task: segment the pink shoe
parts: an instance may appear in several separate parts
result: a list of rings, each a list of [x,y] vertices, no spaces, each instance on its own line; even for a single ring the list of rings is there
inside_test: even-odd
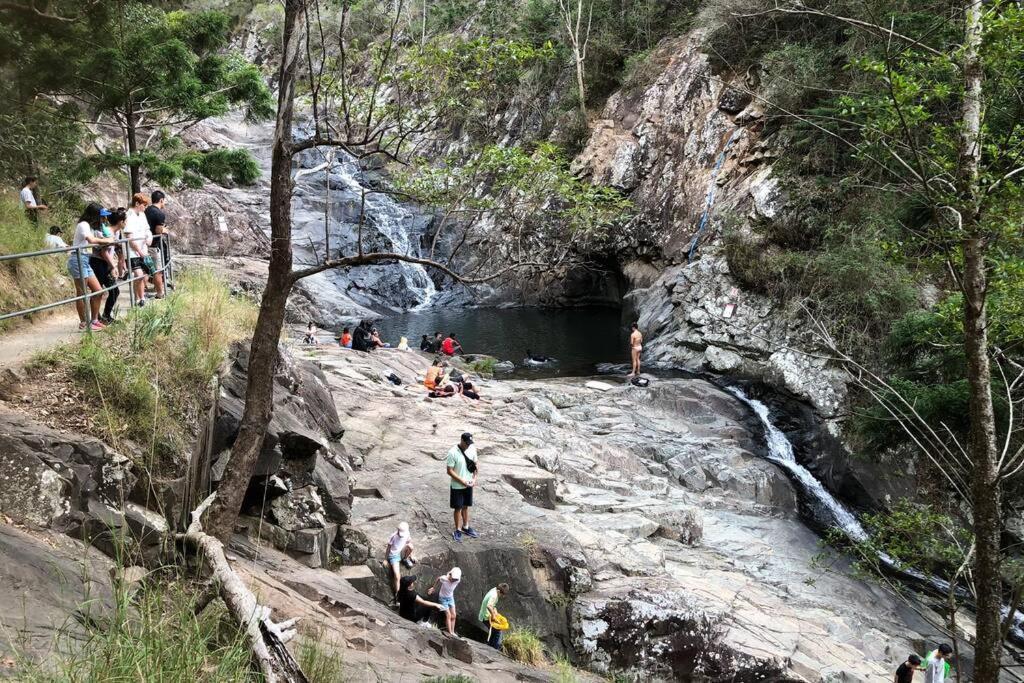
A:
[[[93,321],[90,327],[91,331],[100,331],[105,329],[105,325],[98,321]]]

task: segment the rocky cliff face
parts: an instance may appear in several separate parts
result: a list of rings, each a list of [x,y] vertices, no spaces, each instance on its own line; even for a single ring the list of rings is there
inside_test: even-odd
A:
[[[743,290],[731,276],[721,244],[727,218],[734,229],[743,230],[760,220],[773,219],[785,211],[786,198],[773,171],[772,141],[763,138],[763,111],[745,78],[716,71],[707,55],[701,51],[702,35],[696,32],[662,45],[650,58],[663,69],[651,84],[615,93],[608,101],[585,148],[575,161],[575,168],[597,182],[619,188],[633,199],[639,214],[631,229],[632,248],[620,255],[622,270],[630,286],[626,299],[647,338],[645,358],[653,363],[756,377],[809,401],[824,418],[835,418],[844,400],[845,388],[841,374],[815,355],[815,340],[799,311]]]

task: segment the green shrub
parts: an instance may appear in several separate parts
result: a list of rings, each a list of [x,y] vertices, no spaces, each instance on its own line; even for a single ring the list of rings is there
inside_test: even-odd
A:
[[[504,639],[502,645],[504,653],[516,661],[533,666],[545,663],[543,645],[535,631],[528,628],[514,628]]]
[[[495,366],[497,365],[497,359],[492,357],[488,357],[474,361],[470,364],[470,369],[474,372],[480,375],[489,376],[493,375]]]

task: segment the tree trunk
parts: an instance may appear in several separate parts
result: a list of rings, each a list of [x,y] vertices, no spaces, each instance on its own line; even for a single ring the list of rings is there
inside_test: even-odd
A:
[[[577,50],[574,56],[576,67],[576,75],[578,91],[579,92],[581,121],[584,126],[587,122],[586,99],[584,81],[584,70],[585,66],[582,56]]]
[[[141,192],[141,182],[139,162],[137,158],[138,149],[137,142],[137,132],[136,127],[138,116],[135,110],[134,102],[129,101],[127,108],[125,129],[128,151],[130,158],[129,164],[130,186],[131,184],[130,194],[135,194]]]
[[[271,225],[271,252],[267,284],[262,300],[251,345],[244,410],[238,436],[232,449],[229,463],[222,478],[207,527],[211,534],[226,541],[230,536],[265,437],[266,427],[271,418],[273,405],[273,382],[278,356],[278,343],[284,321],[286,302],[292,286],[291,208],[292,190],[292,135],[294,100],[301,40],[299,34],[307,0],[286,0],[282,54],[279,83],[279,101],[272,155],[270,211]]]
[[[1001,528],[1001,491],[995,419],[991,390],[991,370],[988,350],[986,310],[987,280],[985,259],[987,246],[980,215],[979,169],[981,158],[981,122],[983,71],[981,56],[983,0],[970,0],[965,11],[965,31],[963,52],[964,96],[961,112],[961,131],[958,188],[963,235],[964,272],[963,277],[964,342],[969,388],[969,410],[970,428],[968,451],[972,464],[972,510],[977,553],[974,574],[977,602],[975,658],[975,680],[979,683],[997,683],[1000,674],[1002,592],[1000,544]]]
[[[973,466],[972,488],[973,506],[973,520],[977,552],[974,576],[977,599],[977,618],[975,656],[975,680],[979,683],[994,683],[998,680],[1002,638],[1001,623],[1002,592],[1000,543],[1001,531],[1001,486],[999,476],[995,421],[991,391],[991,371],[987,343],[985,247],[984,238],[970,235],[964,242],[964,305],[965,349],[969,387],[969,406],[970,430],[968,450]]]

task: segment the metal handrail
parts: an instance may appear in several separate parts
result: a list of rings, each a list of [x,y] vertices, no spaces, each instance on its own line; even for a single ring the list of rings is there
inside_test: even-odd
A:
[[[32,314],[83,301],[90,324],[86,325],[86,330],[90,332],[92,319],[90,304],[91,299],[118,288],[123,284],[127,285],[130,305],[134,309],[136,302],[134,283],[149,276],[145,275],[137,276],[131,275],[128,279],[121,280],[114,285],[92,292],[88,287],[84,277],[78,278],[84,294],[17,311],[0,314],[0,321]],[[134,240],[130,238],[121,238],[102,245],[86,245],[72,246],[6,255],[0,255],[0,262],[12,261],[21,259],[50,256],[74,252],[81,274],[82,268],[83,251],[90,252],[85,256],[86,260],[97,247],[106,248],[120,245],[123,249],[123,256],[131,274],[130,258],[132,258],[127,245]],[[165,232],[159,235],[166,243],[167,257],[161,268],[155,270],[154,274],[163,272],[167,283],[173,283],[173,271],[171,253],[171,235]]]

